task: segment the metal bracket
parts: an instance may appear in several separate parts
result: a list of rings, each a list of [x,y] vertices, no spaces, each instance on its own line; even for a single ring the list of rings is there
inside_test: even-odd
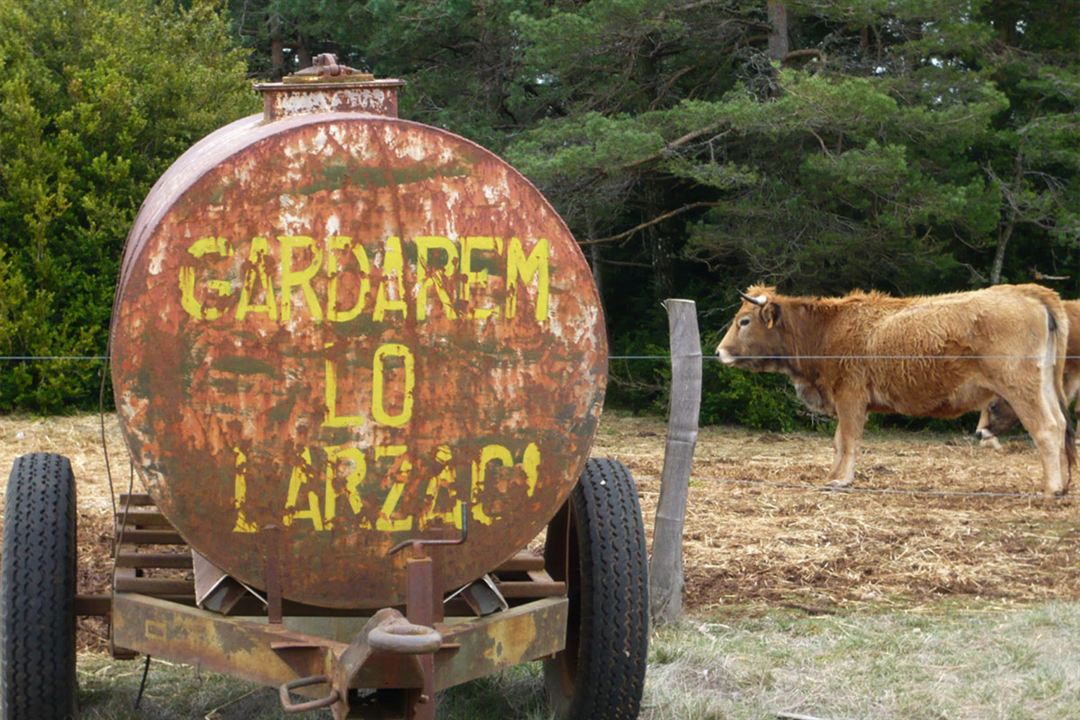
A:
[[[409,656],[422,665],[419,655],[430,656],[443,645],[443,637],[436,629],[410,623],[397,609],[385,608],[375,613],[353,640],[350,645],[329,661],[330,669],[328,674],[307,676],[284,683],[279,688],[279,697],[284,713],[295,713],[330,707],[335,720],[344,720],[350,713],[349,691],[357,686],[357,679],[366,663],[377,653],[389,653]],[[293,703],[290,696],[291,691],[324,683],[331,689],[327,695],[305,702]],[[279,654],[305,648],[294,643],[283,643],[274,648]],[[423,703],[432,696],[433,692],[420,688],[414,691]],[[424,678],[423,683],[425,687],[433,683],[433,678],[424,677],[423,667],[416,667],[417,675]]]
[[[375,78],[372,74],[360,72],[348,66],[338,64],[336,55],[331,53],[323,53],[314,57],[311,66],[291,74],[281,81],[288,84],[310,82],[322,82],[345,81],[357,82],[370,81]]]
[[[391,557],[407,547],[419,548],[423,546],[451,546],[465,543],[468,537],[469,525],[470,502],[458,501],[458,506],[461,511],[461,535],[457,538],[446,539],[442,538],[417,538],[405,540],[394,545],[387,553],[387,557]],[[468,491],[471,495],[472,488],[470,482]]]
[[[334,689],[326,696],[311,701],[296,703],[291,702],[290,691],[305,687],[322,684],[330,684],[330,678],[326,675],[321,675],[301,678],[285,683],[279,687],[279,698],[284,712],[289,714],[298,713],[330,707],[338,701],[340,696],[339,691]]]
[[[509,609],[509,604],[489,574],[485,574],[482,578],[460,588],[447,599],[460,596],[478,617],[483,617],[499,611]]]

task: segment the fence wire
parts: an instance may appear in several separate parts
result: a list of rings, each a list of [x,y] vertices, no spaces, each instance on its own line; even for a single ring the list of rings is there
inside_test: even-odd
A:
[[[21,362],[25,361],[42,362],[65,361],[104,361],[108,359],[107,356],[102,356],[95,355],[93,356],[0,356],[0,361],[17,361]]]
[[[1043,355],[979,354],[977,355],[752,355],[738,356],[738,360],[853,360],[870,361],[893,360],[935,360],[1018,359],[1037,360],[1042,359]],[[58,356],[44,355],[0,356],[0,362],[46,362],[69,361],[91,361],[102,362],[108,360],[107,355],[62,355]],[[609,355],[608,360],[628,361],[633,360],[658,361],[671,361],[671,355]],[[719,356],[702,354],[700,358],[704,361],[720,361]],[[1080,355],[1065,355],[1066,360],[1080,359]]]
[[[969,497],[1048,500],[1059,501],[1066,498],[1048,498],[1040,493],[972,492],[933,490],[851,487],[841,488],[795,483],[782,483],[757,480],[722,477],[703,478],[704,481],[811,492],[823,492],[931,497]],[[1025,359],[1040,359],[1042,356],[1004,355],[772,355],[740,356],[743,360],[861,360],[866,361],[901,360]],[[13,355],[0,357],[0,362],[52,362],[77,361],[108,362],[108,355]],[[105,453],[107,472],[115,517],[117,513],[116,499],[105,437],[103,394],[99,406],[103,449]],[[608,361],[671,361],[671,355],[608,355]],[[701,355],[702,361],[720,361],[716,355]],[[1078,355],[1068,355],[1066,359],[1080,359]],[[101,385],[104,389],[104,372]]]
[[[957,491],[939,490],[907,489],[854,487],[831,487],[827,485],[814,485],[802,483],[787,483],[739,478],[717,477],[694,478],[702,482],[712,482],[797,490],[821,493],[894,495],[925,497],[955,497],[960,498],[971,497],[1048,500],[1055,502],[1072,499],[1066,496],[1049,497],[1042,493],[1032,492]]]
[[[870,361],[893,360],[963,360],[986,359],[1016,359],[1041,360],[1043,355],[988,354],[940,355],[849,355],[747,355],[737,356],[737,360],[851,360]],[[624,356],[609,356],[608,360],[671,360],[669,355],[626,355]],[[702,355],[701,359],[705,361],[721,361],[716,355]],[[1066,355],[1065,360],[1080,359],[1080,355]]]

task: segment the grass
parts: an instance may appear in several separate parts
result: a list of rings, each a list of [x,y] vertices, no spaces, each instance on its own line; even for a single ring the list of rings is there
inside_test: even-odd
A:
[[[654,631],[642,720],[774,720],[778,713],[793,713],[831,720],[1063,720],[1079,716],[1080,696],[1080,604],[1056,602],[1020,607],[962,607],[947,601],[915,612],[863,612],[813,617],[796,611],[747,609],[696,617],[678,626]],[[153,662],[142,714],[131,711],[141,672],[141,663],[119,663],[97,654],[80,658],[79,671],[84,718],[122,720],[130,718],[244,720],[327,715],[285,716],[278,710],[275,692],[183,666]],[[547,718],[539,666],[521,666],[494,677],[453,689],[440,697],[440,718],[447,720],[539,720]]]
[[[774,611],[753,619],[692,623],[657,633],[649,677],[650,718],[748,719],[773,718],[781,711],[835,720],[861,718],[919,720],[1076,718],[1080,698],[1080,606],[1072,603],[1052,603],[1018,609],[957,610],[942,608],[932,614],[899,613],[812,617]]]

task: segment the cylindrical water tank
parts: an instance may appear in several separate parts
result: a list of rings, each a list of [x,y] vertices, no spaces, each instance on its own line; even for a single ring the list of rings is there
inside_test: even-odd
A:
[[[167,171],[148,195],[128,239],[113,318],[111,352],[115,398],[126,441],[148,492],[191,546],[238,580],[263,589],[269,562],[276,565],[284,598],[328,607],[378,607],[404,601],[406,553],[388,556],[389,549],[406,540],[468,538],[460,545],[431,546],[441,589],[454,589],[492,569],[532,539],[562,505],[584,464],[598,423],[606,381],[606,342],[601,307],[589,268],[565,224],[535,188],[497,156],[455,134],[395,117],[398,82],[327,76],[261,86],[267,112],[226,126],[198,142]]]

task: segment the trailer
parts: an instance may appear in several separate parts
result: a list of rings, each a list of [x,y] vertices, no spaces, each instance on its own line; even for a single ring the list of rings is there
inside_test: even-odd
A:
[[[76,483],[66,457],[34,452],[14,462],[6,493],[0,614],[3,720],[77,718],[75,616],[105,615],[115,657],[151,656],[189,663],[277,688],[287,713],[323,709],[335,718],[435,718],[438,692],[522,662],[542,660],[548,697],[558,717],[601,720],[637,717],[644,681],[648,628],[645,534],[633,478],[619,461],[588,457],[601,413],[607,377],[607,346],[600,300],[589,267],[566,225],[534,186],[495,154],[443,129],[397,118],[399,80],[375,79],[321,55],[312,68],[257,87],[264,113],[235,121],[197,142],[168,169],[146,197],[127,240],[112,317],[109,358],[117,414],[141,489],[119,497],[111,593],[76,594]]]

